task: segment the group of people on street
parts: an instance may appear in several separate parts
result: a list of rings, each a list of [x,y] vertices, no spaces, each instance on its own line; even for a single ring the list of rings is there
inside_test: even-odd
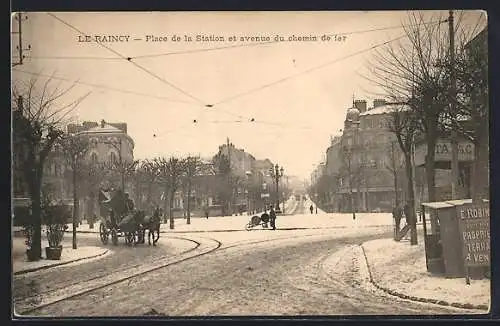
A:
[[[261,220],[264,221],[269,220],[270,226],[273,229],[271,230],[276,230],[276,223],[275,225],[276,217],[276,213],[272,204],[270,205],[269,206],[269,213],[268,215],[267,210],[265,207],[264,212],[261,216]]]

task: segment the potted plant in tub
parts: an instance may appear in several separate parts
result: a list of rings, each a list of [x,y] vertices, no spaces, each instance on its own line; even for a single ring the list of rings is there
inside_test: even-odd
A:
[[[45,248],[46,254],[47,259],[52,260],[60,260],[62,252],[62,247],[61,243],[63,239],[65,232],[67,228],[66,222],[68,218],[69,214],[68,209],[63,205],[56,205],[48,207],[46,210],[46,230],[47,238],[49,246]]]

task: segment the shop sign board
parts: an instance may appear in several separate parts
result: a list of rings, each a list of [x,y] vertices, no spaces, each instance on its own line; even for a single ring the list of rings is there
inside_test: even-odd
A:
[[[490,266],[490,211],[488,203],[484,203],[482,204],[465,204],[457,207],[458,211],[457,213],[462,241],[463,245],[464,261],[466,267],[479,266]]]

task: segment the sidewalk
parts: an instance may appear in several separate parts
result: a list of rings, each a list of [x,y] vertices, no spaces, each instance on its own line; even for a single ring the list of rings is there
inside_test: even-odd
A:
[[[24,238],[16,238],[18,237],[12,239],[12,257],[13,271],[14,275],[22,274],[50,268],[67,264],[80,262],[84,262],[90,259],[96,259],[110,253],[109,249],[91,246],[80,246],[75,250],[72,249],[71,242],[63,241],[63,250],[60,260],[45,260],[45,251],[42,247],[42,255],[43,259],[31,262],[27,260],[25,253],[26,247],[24,242]]]
[[[479,309],[488,311],[490,303],[490,279],[472,280],[470,285],[466,285],[464,278],[448,279],[441,276],[435,276],[426,271],[425,253],[423,240],[419,237],[419,245],[411,246],[408,241],[396,242],[392,239],[381,239],[365,242],[362,246],[369,267],[371,281],[378,288],[390,294],[415,301],[428,302],[468,309]]]

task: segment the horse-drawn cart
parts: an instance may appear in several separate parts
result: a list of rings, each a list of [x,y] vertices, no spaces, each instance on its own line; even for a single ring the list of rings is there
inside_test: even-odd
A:
[[[101,211],[100,217],[101,221],[99,228],[99,232],[100,238],[103,244],[108,244],[110,236],[114,245],[118,245],[118,237],[124,237],[126,245],[131,245],[135,243],[143,241],[143,237],[144,231],[141,223],[144,219],[144,213],[140,211],[132,211],[128,208],[125,195],[119,190],[113,193],[101,191],[100,201]]]
[[[127,197],[119,190],[112,192],[101,191],[99,199],[101,210],[100,216],[101,222],[99,228],[100,239],[103,244],[107,244],[111,238],[113,245],[117,245],[119,236],[125,238],[125,243],[130,246],[139,243],[145,243],[145,232],[149,229],[148,242],[150,244],[150,236],[153,235],[153,246],[159,240],[160,218],[158,214],[152,217],[146,216],[144,211],[130,209],[127,204]]]

